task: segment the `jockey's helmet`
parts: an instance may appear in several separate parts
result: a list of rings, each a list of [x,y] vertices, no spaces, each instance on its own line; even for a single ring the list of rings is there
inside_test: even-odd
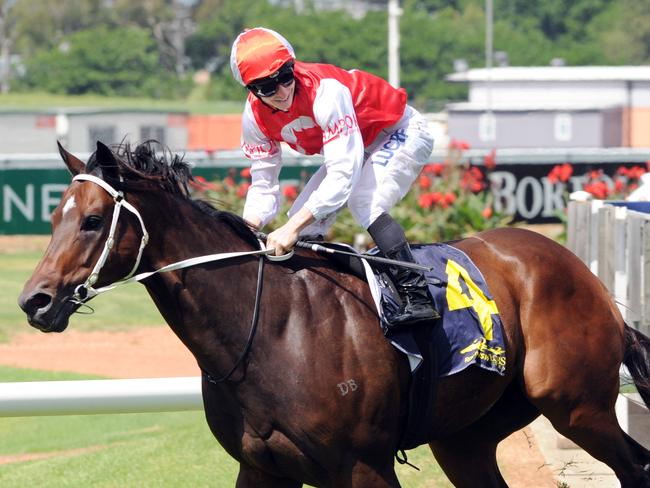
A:
[[[234,77],[240,84],[247,86],[253,81],[268,77],[278,71],[285,63],[295,60],[295,54],[292,46],[283,36],[273,30],[261,27],[248,29],[239,34],[233,43],[230,60],[231,69]]]

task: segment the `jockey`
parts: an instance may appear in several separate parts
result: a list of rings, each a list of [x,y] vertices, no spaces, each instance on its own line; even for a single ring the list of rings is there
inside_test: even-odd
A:
[[[300,236],[326,235],[339,210],[346,205],[357,222],[366,229],[382,253],[392,259],[415,262],[402,227],[388,214],[394,205],[403,198],[429,158],[433,147],[433,139],[422,116],[406,103],[406,92],[371,74],[358,70],[347,71],[332,65],[296,62],[294,50],[287,40],[275,31],[257,26],[241,33],[233,43],[230,60],[233,77],[249,90],[242,121],[242,149],[251,162],[251,185],[248,190],[243,218],[258,230],[274,217],[278,210],[280,193],[279,174],[282,162],[280,141],[303,154],[323,154],[324,163],[309,181],[288,213],[288,222],[268,235],[267,246],[280,255],[290,251]],[[401,310],[388,320],[393,326],[438,318],[439,314],[433,307],[423,272],[395,266],[391,273],[403,303]]]

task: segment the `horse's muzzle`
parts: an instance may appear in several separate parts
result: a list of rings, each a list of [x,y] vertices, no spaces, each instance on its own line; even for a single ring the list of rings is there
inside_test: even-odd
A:
[[[18,303],[21,309],[26,313],[29,324],[34,327],[43,332],[61,332],[66,329],[70,316],[78,306],[67,300],[58,300],[49,293],[43,290],[38,289],[33,291],[24,291],[19,298]]]

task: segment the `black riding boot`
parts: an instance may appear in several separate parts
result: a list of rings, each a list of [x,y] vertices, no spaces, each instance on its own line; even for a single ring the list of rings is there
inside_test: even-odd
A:
[[[398,312],[387,318],[390,322],[390,326],[398,326],[423,321],[428,321],[441,317],[434,307],[428,291],[428,287],[423,272],[413,269],[396,266],[390,266],[389,271],[402,301],[402,305]],[[376,244],[385,256],[392,259],[415,263],[414,259],[402,228],[390,215],[383,213],[369,226],[368,231]]]
[[[429,293],[426,279],[423,272],[413,269],[396,266],[390,269],[391,274],[403,303],[398,313],[389,318],[391,325],[395,326],[423,321],[428,321],[436,319],[440,317],[439,313],[434,307]],[[404,243],[404,245],[394,251],[387,254],[389,258],[401,261],[412,262],[416,262],[412,254],[408,243]]]

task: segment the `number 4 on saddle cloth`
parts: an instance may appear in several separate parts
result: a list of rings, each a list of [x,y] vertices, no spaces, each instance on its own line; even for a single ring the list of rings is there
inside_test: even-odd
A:
[[[387,337],[395,347],[408,357],[412,373],[409,395],[408,413],[399,449],[410,449],[420,445],[425,439],[420,439],[422,420],[433,414],[435,384],[438,377],[449,376],[459,372],[472,365],[503,375],[506,367],[506,359],[502,325],[497,306],[480,271],[465,253],[447,244],[438,243],[429,245],[411,245],[412,252],[417,262],[433,269],[425,274],[434,305],[441,317],[431,323],[420,323],[388,329],[384,311],[390,313],[399,307],[400,299],[383,265],[369,264],[369,261],[362,260],[368,282]],[[321,243],[328,247],[353,249],[339,244]],[[376,249],[368,254],[378,253]]]
[[[432,269],[424,272],[435,307],[442,317],[434,321],[429,340],[436,344],[437,367],[438,376],[448,376],[459,372],[473,364],[490,371],[504,375],[506,361],[502,325],[497,306],[491,296],[481,272],[465,253],[444,243],[423,245],[412,245],[411,250],[417,262]],[[359,259],[338,259],[336,255],[328,255],[336,261],[345,265],[354,273],[368,281],[386,335],[393,345],[408,356],[412,372],[416,371],[423,359],[411,332],[423,327],[420,323],[409,326],[389,328],[386,317],[399,308],[401,299],[385,270],[385,265]],[[322,246],[354,253],[359,253],[353,248],[341,243],[327,243],[320,241]],[[366,254],[371,255],[379,254],[376,248]],[[358,262],[363,263],[363,269]]]
[[[429,291],[435,306],[441,316],[432,330],[430,338],[436,346],[436,355],[438,359],[438,376],[447,376],[461,371],[470,365],[474,364],[484,369],[504,375],[506,363],[502,326],[497,306],[491,296],[481,272],[465,253],[446,244],[435,244],[410,246],[417,263],[432,267],[431,271],[424,273],[429,285]],[[387,275],[379,270],[373,270],[373,277],[379,290],[378,295],[373,289],[373,297],[379,296],[379,306],[384,326],[386,321],[383,317],[384,313],[399,307],[399,297]],[[408,355],[412,371],[417,369],[422,358],[409,330],[403,332],[399,326],[388,331],[387,336],[396,347]],[[409,329],[418,328],[417,323]]]

